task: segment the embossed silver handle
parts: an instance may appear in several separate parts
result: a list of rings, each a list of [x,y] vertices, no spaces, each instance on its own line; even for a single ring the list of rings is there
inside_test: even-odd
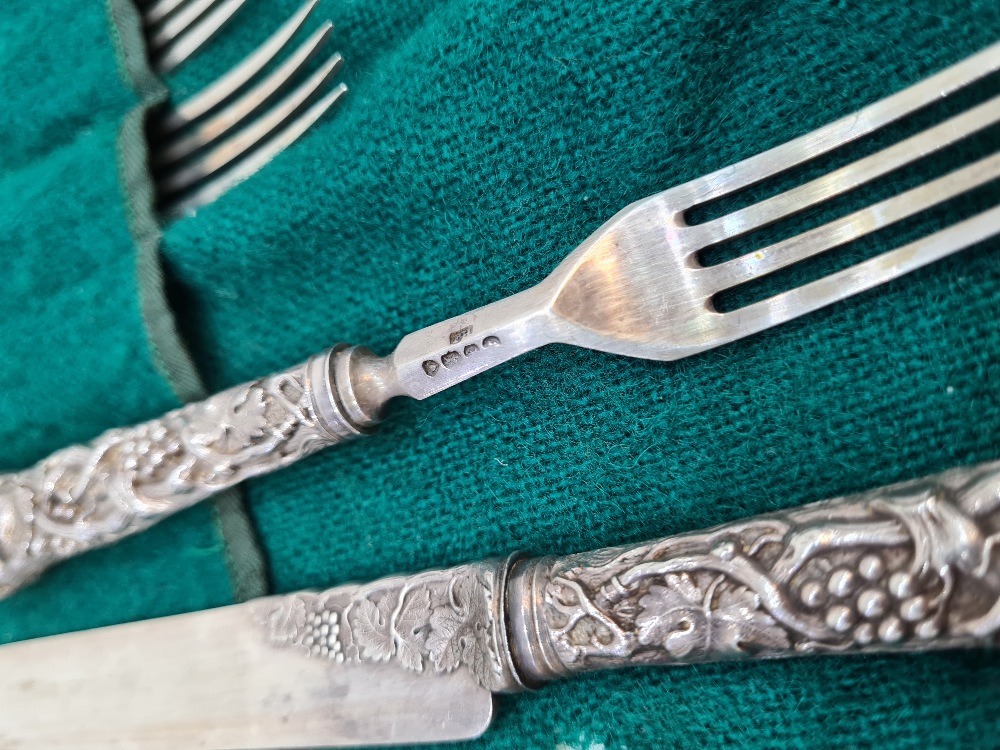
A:
[[[289,370],[233,388],[143,424],[108,431],[87,445],[65,448],[25,471],[0,476],[0,598],[6,597],[56,563],[76,554],[115,542],[242,480],[276,470],[324,447],[346,441],[369,431],[378,421],[377,410],[361,406],[352,383],[351,371],[374,356],[365,350],[341,345]]]
[[[549,558],[519,562],[512,571],[507,599],[510,640],[518,670],[529,685],[579,671],[645,664],[679,664],[729,659],[785,657],[812,653],[934,649],[993,645],[1000,626],[1000,554],[993,554],[1000,538],[1000,461],[944,474],[641,545],[606,550],[559,559]]]

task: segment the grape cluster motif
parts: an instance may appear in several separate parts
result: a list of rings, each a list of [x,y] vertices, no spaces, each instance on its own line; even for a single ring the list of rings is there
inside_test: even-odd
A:
[[[309,614],[305,624],[305,631],[302,638],[302,645],[308,649],[311,655],[331,659],[339,663],[345,661],[339,636],[340,632],[339,613],[326,609]]]
[[[923,579],[903,565],[892,565],[880,555],[871,552],[861,555],[852,565],[832,566],[818,575],[815,567],[798,588],[798,597],[807,610],[820,616],[831,630],[851,639],[860,647],[878,643],[892,645],[914,636],[923,639],[931,639],[940,635],[942,612],[940,606],[942,581],[936,576]]]
[[[317,593],[305,592],[262,600],[254,609],[257,622],[266,629],[268,641],[275,646],[303,650],[309,657],[339,664],[394,663],[407,671],[450,673],[466,667],[478,683],[498,690],[509,679],[497,652],[493,597],[496,565],[495,561],[404,577],[383,579],[364,586],[344,586]]]

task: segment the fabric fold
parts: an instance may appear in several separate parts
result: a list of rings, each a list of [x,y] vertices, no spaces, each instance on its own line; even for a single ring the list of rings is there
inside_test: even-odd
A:
[[[180,400],[186,402],[204,398],[208,393],[177,328],[166,290],[166,282],[161,255],[162,231],[157,217],[155,188],[151,172],[146,126],[149,115],[168,101],[169,92],[163,81],[150,67],[143,34],[141,15],[132,0],[106,0],[120,73],[135,93],[139,103],[124,117],[118,136],[118,161],[130,230],[135,244],[139,302],[154,361]],[[223,542],[235,598],[239,601],[266,595],[268,591],[266,564],[246,509],[243,495],[237,487],[221,493],[212,501],[218,530]]]
[[[120,120],[135,104],[134,94],[119,81],[103,5],[64,2],[13,4],[0,15],[0,145],[0,400],[0,471],[14,471],[31,466],[56,450],[91,440],[109,428],[146,420],[178,405],[178,400],[155,364],[140,309],[136,277],[136,255],[121,192],[116,158]],[[196,508],[138,537],[62,564],[36,584],[0,603],[0,642],[229,603],[233,598],[222,547],[209,508]],[[73,19],[53,33],[52,17]]]

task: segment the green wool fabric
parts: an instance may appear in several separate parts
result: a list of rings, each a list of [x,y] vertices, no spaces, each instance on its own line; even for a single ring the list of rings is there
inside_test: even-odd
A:
[[[326,0],[350,92],[341,105],[254,178],[154,238],[169,279],[170,303],[200,376],[212,391],[288,366],[341,340],[388,353],[402,334],[538,283],[579,242],[627,203],[781,143],[920,79],[1000,38],[1000,6],[993,0],[915,0],[909,3],[796,0],[666,0],[662,2]],[[558,346],[533,353],[426,401],[397,403],[377,435],[322,453],[244,488],[276,592],[315,587],[524,551],[558,554],[661,537],[1000,456],[1000,244],[993,241],[851,300],[744,341],[673,364],[639,361]],[[142,313],[135,225],[119,195],[115,133],[137,102],[119,78],[102,8],[62,1],[4,11],[0,24],[0,240],[6,272],[0,282],[0,462],[13,469],[118,424],[154,416],[175,402]],[[494,725],[469,748],[606,750],[721,747],[994,747],[1000,734],[1000,654],[961,653],[836,657],[593,674],[499,701]],[[138,538],[63,565],[34,587],[0,604],[0,640],[6,641],[224,604],[233,598],[223,541],[206,506],[183,513]],[[177,99],[193,92],[239,60],[297,7],[298,0],[255,2],[201,54],[165,82]],[[814,275],[855,261],[996,199],[996,187],[818,262]],[[913,184],[998,142],[995,129],[984,140],[893,177],[890,188]],[[823,211],[711,254],[716,261],[825,218]],[[731,306],[805,279],[805,268],[719,302]],[[61,8],[77,20],[55,36],[43,22]],[[837,207],[840,214],[881,196],[878,186]],[[844,163],[874,148],[860,142],[822,168]]]
[[[67,444],[89,440],[107,428],[148,418],[179,404],[155,364],[138,302],[137,261],[121,188],[117,155],[119,126],[136,101],[118,75],[107,15],[101,3],[13,3],[0,12],[0,239],[0,353],[0,470],[24,468]],[[0,642],[228,603],[232,598],[220,540],[207,505],[166,523],[147,534],[58,569],[36,586],[0,604]],[[59,16],[68,23],[52,25]]]

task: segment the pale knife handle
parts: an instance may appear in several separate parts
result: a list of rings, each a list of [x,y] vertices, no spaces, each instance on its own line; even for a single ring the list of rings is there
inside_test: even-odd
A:
[[[993,645],[1000,626],[1000,505],[1000,462],[952,471],[850,497],[810,505],[645,544],[571,556],[521,561],[512,570],[507,600],[510,644],[518,672],[529,686],[579,671],[647,664],[671,665],[731,659],[772,658],[828,652],[912,651]]]
[[[272,472],[324,447],[340,443],[369,432],[378,419],[357,404],[349,375],[355,362],[373,356],[368,351],[341,345],[289,370],[233,388],[143,424],[108,431],[89,444],[63,449],[24,471],[0,476],[0,599],[11,594],[57,562],[142,530],[163,518],[250,477]]]

